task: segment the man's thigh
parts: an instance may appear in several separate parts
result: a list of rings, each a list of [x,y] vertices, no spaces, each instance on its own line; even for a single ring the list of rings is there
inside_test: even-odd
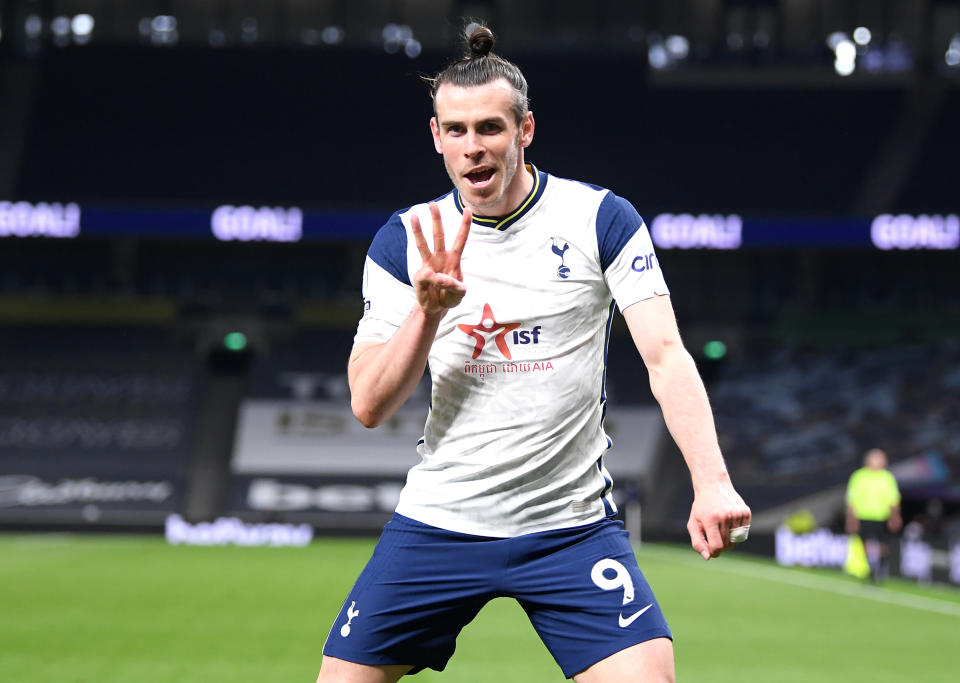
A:
[[[666,638],[657,638],[624,649],[596,663],[585,670],[573,676],[574,682],[579,683],[673,683],[675,679],[674,657],[672,641]]]
[[[492,585],[500,574],[495,565],[497,539],[484,539],[438,529],[396,515],[385,528],[370,560],[354,585],[333,625],[323,648],[325,657],[372,667],[407,666],[415,673],[425,668],[442,670],[455,650],[456,639],[461,630],[493,596]]]
[[[323,657],[317,683],[395,683],[413,667],[405,665],[375,666],[354,663],[332,657]]]
[[[620,522],[605,520],[591,525],[514,539],[509,580],[509,593],[518,599],[541,638],[567,677],[580,673],[615,654],[645,642],[660,639],[669,643],[672,635],[653,593],[639,567],[629,539]]]

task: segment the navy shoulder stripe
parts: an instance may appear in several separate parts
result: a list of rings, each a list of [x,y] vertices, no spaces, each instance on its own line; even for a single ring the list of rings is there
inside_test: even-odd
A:
[[[406,230],[400,217],[400,212],[396,212],[389,219],[377,232],[367,253],[368,257],[389,273],[399,281],[407,285],[411,285],[407,264],[407,237]]]
[[[630,202],[616,195],[612,192],[608,192],[598,208],[596,223],[596,230],[600,256],[601,270],[605,271],[617,257],[625,245],[633,236],[642,224],[642,219]]]

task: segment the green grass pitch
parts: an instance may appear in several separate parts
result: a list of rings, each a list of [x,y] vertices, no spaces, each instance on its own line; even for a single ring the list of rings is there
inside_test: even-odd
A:
[[[325,635],[348,590],[371,551],[373,541],[320,539],[303,549],[169,547],[158,537],[38,535],[0,535],[0,680],[5,683],[258,682],[315,681]],[[922,588],[892,580],[879,590],[846,580],[834,572],[785,569],[742,554],[705,563],[689,549],[645,545],[637,554],[674,630],[678,680],[716,683],[960,681],[960,589]],[[496,683],[560,681],[562,676],[515,602],[501,599],[490,603],[460,637],[457,653],[444,673],[427,671],[409,680]]]

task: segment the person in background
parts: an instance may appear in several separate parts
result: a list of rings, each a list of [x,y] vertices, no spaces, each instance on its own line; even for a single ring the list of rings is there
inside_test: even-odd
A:
[[[885,452],[877,447],[866,452],[863,466],[852,474],[848,483],[846,495],[846,532],[852,534],[858,534],[863,540],[870,568],[869,578],[876,583],[888,574],[887,559],[889,554],[888,541],[890,534],[899,532],[902,526],[900,506],[901,497],[895,477],[887,468],[888,461]]]

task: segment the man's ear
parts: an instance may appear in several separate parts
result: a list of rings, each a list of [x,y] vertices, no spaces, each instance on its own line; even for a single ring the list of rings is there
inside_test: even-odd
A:
[[[439,125],[436,116],[430,118],[430,126],[433,138],[435,148],[438,154],[442,154],[442,146],[441,142]]]
[[[535,123],[532,111],[528,111],[525,116],[521,126],[521,134],[520,136],[521,146],[525,148],[532,144],[533,138],[534,137]]]

